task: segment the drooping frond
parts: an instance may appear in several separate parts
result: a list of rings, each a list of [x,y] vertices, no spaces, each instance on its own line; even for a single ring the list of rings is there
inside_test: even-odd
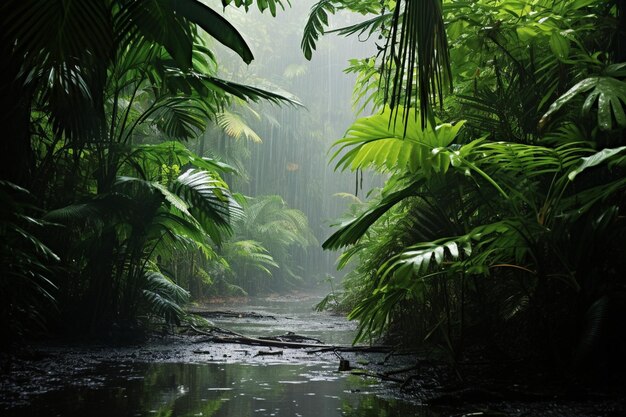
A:
[[[426,119],[433,119],[431,107],[434,102],[443,103],[443,94],[446,89],[452,89],[452,80],[447,39],[444,26],[441,0],[424,0],[420,1],[402,0],[395,5],[390,25],[390,32],[382,54],[385,100],[395,112],[393,118],[397,118],[399,114],[398,109],[407,109],[419,105],[421,126],[426,126]],[[404,113],[405,133],[409,122],[409,113]]]
[[[167,97],[161,105],[158,110],[153,113],[155,123],[166,136],[170,139],[186,140],[196,138],[206,127],[208,119],[212,116],[212,112],[198,100],[191,100],[185,97]]]
[[[211,175],[205,171],[199,171],[191,169],[179,176],[171,186],[172,191],[184,199],[189,205],[189,211],[216,243],[220,244],[222,240],[222,234],[230,232],[230,218],[241,216],[241,207],[232,197],[226,184],[220,179]]]
[[[172,2],[175,12],[178,13],[198,25],[214,38],[225,46],[234,51],[248,64],[254,59],[252,52],[241,35],[229,21],[216,12],[199,1],[195,0],[178,0]]]
[[[266,100],[275,104],[285,103],[298,106],[302,105],[296,98],[290,97],[285,93],[268,91],[260,88],[224,80],[214,77],[206,77],[205,79],[208,86],[213,89],[216,88],[241,99],[245,101],[252,100],[250,101],[257,102],[261,100]]]
[[[368,209],[357,217],[339,225],[339,230],[334,233],[321,245],[325,249],[338,249],[355,243],[366,233],[370,226],[383,216],[384,214],[401,201],[408,197],[417,195],[419,188],[423,183],[422,179],[410,183],[404,187],[385,196],[380,200],[371,205]]]
[[[145,286],[142,291],[144,301],[146,305],[147,312],[161,317],[168,323],[180,325],[181,318],[185,315],[181,305],[189,300],[189,293],[158,271],[146,271],[143,278],[145,281]]]
[[[227,111],[224,111],[216,115],[218,125],[226,132],[226,134],[238,140],[244,138],[249,141],[255,143],[260,143],[263,141],[260,137],[241,117],[241,116],[235,113]]]
[[[301,47],[307,60],[311,60],[313,51],[316,49],[316,43],[319,38],[324,32],[324,27],[328,25],[328,14],[335,14],[336,10],[335,4],[336,0],[321,0],[314,5],[311,9],[308,20],[305,26],[303,36],[301,43]]]

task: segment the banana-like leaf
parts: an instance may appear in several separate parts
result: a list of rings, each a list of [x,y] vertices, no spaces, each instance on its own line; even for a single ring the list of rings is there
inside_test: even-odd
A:
[[[225,46],[234,51],[248,64],[254,59],[252,52],[239,32],[222,16],[210,8],[199,1],[195,0],[172,0],[171,2],[174,10],[189,20],[197,24],[209,34]]]

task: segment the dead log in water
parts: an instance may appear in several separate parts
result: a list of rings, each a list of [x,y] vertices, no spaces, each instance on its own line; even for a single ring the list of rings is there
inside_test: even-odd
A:
[[[297,349],[316,349],[306,353],[317,353],[334,351],[339,352],[382,352],[384,353],[392,351],[392,347],[388,346],[361,346],[331,345],[318,343],[296,342],[263,338],[256,338],[247,336],[227,330],[214,328],[210,331],[201,330],[191,326],[194,331],[198,333],[209,337],[208,341],[215,343],[227,343],[248,345]],[[292,335],[303,339],[307,337]]]

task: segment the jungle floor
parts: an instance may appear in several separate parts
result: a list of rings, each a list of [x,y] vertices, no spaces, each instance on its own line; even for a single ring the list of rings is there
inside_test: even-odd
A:
[[[464,362],[454,367],[418,354],[393,350],[383,346],[351,348],[356,326],[340,316],[312,311],[316,298],[299,295],[250,300],[239,304],[215,304],[200,306],[194,310],[208,318],[219,330],[208,332],[189,328],[181,334],[152,335],[146,342],[118,346],[102,343],[71,343],[67,341],[50,341],[25,347],[21,351],[2,355],[0,406],[3,416],[211,416],[418,416],[423,417],[472,416],[626,416],[626,402],[621,388],[583,389],[529,369],[522,363],[494,363]]]

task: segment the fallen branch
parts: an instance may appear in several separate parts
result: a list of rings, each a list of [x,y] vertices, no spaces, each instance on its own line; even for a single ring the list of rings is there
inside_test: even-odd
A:
[[[276,317],[271,315],[264,315],[254,312],[239,312],[230,310],[220,311],[211,311],[199,309],[188,309],[187,311],[188,313],[200,316],[206,318],[226,317],[241,318],[266,319],[276,320]]]
[[[283,355],[283,351],[258,351],[254,356],[254,357],[263,356],[281,356]]]
[[[325,344],[323,342],[317,339],[309,337],[303,336],[298,335],[292,332],[287,332],[286,334],[277,336],[265,337],[259,337],[259,339],[266,340],[282,341],[293,342],[298,342],[302,343],[306,341],[310,341],[321,345]]]
[[[393,349],[388,346],[349,346],[331,345],[316,343],[294,342],[250,337],[228,330],[221,329],[216,327],[212,328],[209,332],[190,326],[194,331],[200,334],[210,337],[208,341],[215,343],[228,343],[248,345],[298,349],[311,348],[319,348],[313,351],[307,351],[308,354],[333,351],[338,352],[388,352]],[[224,334],[229,336],[221,336],[216,333]]]
[[[379,353],[386,353],[392,351],[393,348],[389,346],[347,346],[319,345],[315,345],[315,347],[320,347],[320,349],[313,350],[311,351],[307,351],[307,355],[308,354],[320,353],[333,351],[336,352],[356,352]]]

